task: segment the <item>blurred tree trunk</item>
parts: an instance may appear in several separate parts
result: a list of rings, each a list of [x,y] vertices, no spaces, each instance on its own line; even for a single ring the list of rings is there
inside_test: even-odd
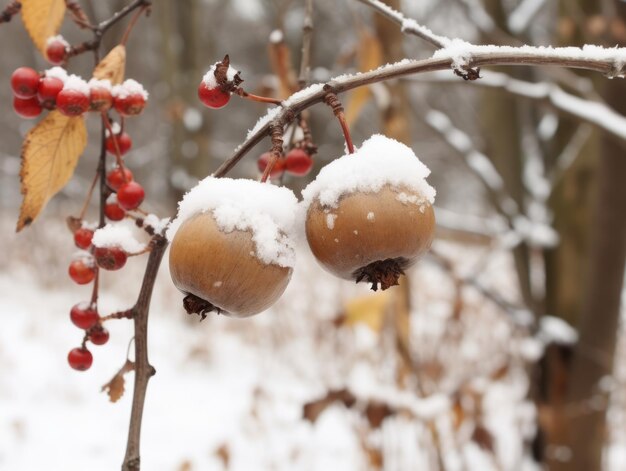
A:
[[[611,138],[596,132],[554,193],[553,204],[557,229],[561,236],[561,246],[548,257],[548,301],[553,313],[564,318],[576,326],[580,337],[571,362],[562,362],[558,367],[567,371],[567,377],[559,379],[558,392],[554,380],[552,384],[553,405],[557,401],[553,414],[555,429],[548,442],[556,452],[548,455],[551,470],[585,471],[602,469],[602,454],[606,441],[606,407],[609,399],[597,387],[601,378],[612,373],[617,334],[626,255],[626,189],[623,183],[626,172],[623,146]],[[562,42],[582,44],[587,42],[624,45],[624,38],[610,36],[609,17],[599,18],[606,23],[606,33],[601,37],[588,38],[590,18],[600,12],[601,5],[592,0],[580,0],[576,6],[580,13],[579,24],[575,25],[572,37],[560,38]],[[607,103],[621,113],[626,115],[626,89],[621,81],[608,81],[602,77],[594,77],[595,86]],[[614,5],[620,19],[626,18],[626,6],[615,0]],[[568,18],[573,3],[563,1],[563,17]],[[568,129],[564,126],[560,137],[567,138],[566,133]]]
[[[575,348],[570,377],[568,396],[568,403],[580,405],[582,413],[567,416],[568,445],[572,453],[572,465],[566,469],[577,471],[601,469],[603,448],[607,443],[606,415],[608,403],[607,394],[599,389],[599,379],[612,374],[619,323],[620,305],[626,262],[626,179],[626,163],[623,144],[604,134],[601,141],[601,153],[598,157],[598,185],[593,210],[590,216],[590,240],[589,261],[585,275],[581,312],[578,328],[580,338]],[[608,46],[626,46],[626,40],[616,33],[622,30],[626,16],[626,6],[622,1],[614,0],[613,4],[617,14],[614,19],[604,18],[607,25],[607,32],[603,42]],[[626,115],[626,88],[622,80],[612,80],[603,82],[603,96],[606,102],[622,115]],[[609,22],[619,21],[622,28],[614,29],[608,27]]]
[[[523,164],[524,157],[521,144],[522,138],[519,102],[517,98],[494,90],[487,89],[481,92],[481,102],[480,106],[481,118],[487,149],[487,154],[502,177],[507,191],[522,211],[524,207]],[[514,258],[522,297],[528,306],[534,307],[535,303],[531,289],[529,260],[530,254],[527,244],[520,244],[514,251]],[[485,7],[494,20],[501,29],[506,30],[506,15],[501,0],[484,0]],[[506,73],[518,76],[524,72],[520,70],[513,70],[509,68]],[[482,43],[490,44],[489,38],[483,36]]]
[[[169,164],[169,190],[176,202],[186,190],[179,183],[179,178],[172,177],[184,175],[197,178],[202,178],[210,173],[209,142],[209,124],[207,114],[202,112],[197,96],[197,86],[202,77],[206,65],[200,62],[200,51],[203,57],[208,56],[204,42],[200,48],[202,39],[199,23],[208,7],[199,0],[188,0],[182,8],[175,2],[164,2],[158,10],[163,40],[163,49],[165,53],[163,75],[169,87],[169,100],[167,111],[172,124],[172,132],[169,150],[170,155]]]
[[[593,205],[593,196],[597,183],[597,165],[600,154],[600,134],[595,129],[578,156],[553,190],[549,204],[554,216],[554,227],[559,235],[559,246],[545,252],[546,278],[546,313],[563,319],[577,329],[582,307],[582,295],[585,285],[585,273],[588,266],[590,242],[589,238]],[[551,470],[571,469],[572,461],[567,459],[569,452],[566,447],[568,428],[567,417],[568,406],[567,391],[571,376],[571,364],[572,350],[570,346],[554,345],[547,349],[545,357],[541,364],[542,386],[540,392],[540,421],[545,437],[539,457],[545,461]],[[598,8],[594,0],[579,0],[575,2],[561,0],[559,14],[559,26],[555,40],[556,45],[583,45],[585,41],[584,30],[584,19]],[[571,139],[580,123],[561,118],[557,132],[548,149],[546,167],[553,167],[559,155]],[[606,79],[592,74],[580,73],[594,80],[597,87],[601,87]],[[572,7],[580,13],[578,24],[572,17]]]

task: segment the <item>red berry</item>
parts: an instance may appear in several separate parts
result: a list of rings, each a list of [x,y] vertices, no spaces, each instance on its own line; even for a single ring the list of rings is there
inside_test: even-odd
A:
[[[42,108],[37,97],[26,99],[22,99],[14,96],[13,104],[14,110],[20,117],[28,119],[37,117],[41,114]]]
[[[75,245],[79,248],[84,249],[88,249],[91,245],[94,232],[93,230],[85,228],[79,228],[74,234],[74,239]]]
[[[57,65],[62,64],[66,60],[68,52],[68,46],[66,42],[62,39],[54,38],[47,43],[46,52],[46,57],[51,64]]]
[[[75,348],[70,351],[68,355],[68,362],[71,367],[76,370],[80,371],[84,371],[90,368],[93,361],[93,357],[90,351],[83,347]]]
[[[131,171],[126,168],[116,167],[109,171],[106,177],[107,183],[115,192],[124,184],[133,180],[133,175]]]
[[[59,111],[66,116],[72,117],[81,115],[89,109],[90,103],[89,97],[80,91],[73,89],[64,88],[57,96],[56,104]]]
[[[124,210],[130,210],[138,208],[144,199],[145,193],[141,185],[134,181],[127,182],[118,188],[117,195],[118,203]]]
[[[86,303],[80,303],[73,306],[70,312],[70,318],[73,324],[80,328],[85,330],[89,329],[95,325],[99,320],[99,315],[97,311],[92,304]]]
[[[117,153],[115,144],[115,140],[117,140],[117,146],[119,149],[120,156],[125,154],[131,149],[132,145],[132,141],[130,137],[126,132],[119,133],[121,134],[108,135],[105,141],[105,146],[107,151],[112,154],[116,155]]]
[[[40,80],[37,95],[37,96],[43,108],[52,109],[56,106],[56,100],[64,85],[63,81],[56,77],[44,77]]]
[[[111,271],[120,269],[125,265],[127,258],[126,252],[119,247],[115,246],[110,247],[99,247],[95,248],[94,253],[95,260],[99,267]]]
[[[295,148],[288,152],[285,158],[285,167],[287,172],[297,176],[303,176],[309,173],[313,165],[313,160],[310,155],[300,148]]]
[[[93,111],[105,111],[111,108],[113,104],[113,98],[110,90],[104,87],[99,86],[95,86],[90,89],[90,109]]]
[[[69,270],[69,274],[72,279],[78,284],[86,284],[91,282],[95,277],[96,269],[91,260],[84,258],[74,260],[70,263]]]
[[[121,208],[117,202],[110,202],[105,205],[104,212],[106,217],[113,221],[119,221],[124,219],[126,213],[124,209]]]
[[[11,84],[14,95],[19,98],[24,99],[32,98],[36,96],[39,83],[40,76],[34,69],[27,67],[20,67],[14,71],[11,77]]]
[[[114,97],[113,105],[118,113],[123,116],[134,116],[140,114],[143,110],[145,106],[146,101],[143,95],[139,94],[132,94],[122,97]]]
[[[90,329],[89,334],[89,338],[92,343],[96,345],[103,345],[107,343],[109,339],[109,333],[107,329],[100,325],[96,325]]]
[[[224,107],[230,99],[230,93],[223,91],[218,87],[213,88],[209,86],[202,80],[198,88],[198,96],[201,101],[205,105],[210,108],[217,109]]]
[[[270,173],[270,178],[274,179],[280,177],[284,173],[285,167],[285,163],[284,159],[278,159],[275,164]],[[259,171],[263,173],[269,162],[271,157],[271,152],[264,152],[259,158],[257,163]]]

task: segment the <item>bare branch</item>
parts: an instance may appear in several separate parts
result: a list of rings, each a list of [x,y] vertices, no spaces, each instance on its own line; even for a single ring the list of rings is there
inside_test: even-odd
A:
[[[401,26],[403,32],[417,36],[437,47],[442,48],[450,43],[450,39],[446,37],[437,35],[427,28],[419,24],[414,20],[405,17],[402,13],[395,10],[379,0],[356,0],[374,9],[392,21]]]
[[[612,76],[623,71],[623,65],[626,61],[626,49],[603,49],[605,57],[599,58],[591,51],[586,52],[580,48],[535,48],[527,46],[523,48],[508,48],[503,52],[478,46],[473,47],[468,44],[466,49],[467,57],[464,67],[470,68],[488,65],[497,65],[556,66],[589,70]],[[232,156],[217,169],[214,176],[222,176],[235,166],[237,162],[269,133],[270,125],[284,126],[290,123],[299,113],[324,100],[326,93],[322,84],[316,84],[294,95],[283,102],[281,110],[271,109],[263,124],[255,127],[255,131],[249,134],[247,138],[235,151]],[[442,54],[442,58],[433,58],[422,60],[404,60],[394,64],[387,65],[371,71],[355,75],[347,75],[334,78],[325,84],[336,93],[342,93],[363,86],[405,76],[448,69],[453,66],[453,59]]]
[[[301,90],[309,84],[311,64],[311,51],[312,35],[314,27],[313,16],[313,0],[305,0],[305,11],[302,41],[302,53],[299,77],[299,86]]]
[[[480,80],[473,83],[478,86],[501,89],[513,95],[548,104],[553,108],[586,123],[592,124],[598,128],[618,138],[622,141],[626,141],[626,117],[618,113],[601,101],[596,100],[584,99],[566,92],[555,84],[544,82],[530,82],[517,79],[503,73],[495,72],[490,72]],[[420,81],[459,84],[458,80],[446,73],[438,73],[418,79]]]

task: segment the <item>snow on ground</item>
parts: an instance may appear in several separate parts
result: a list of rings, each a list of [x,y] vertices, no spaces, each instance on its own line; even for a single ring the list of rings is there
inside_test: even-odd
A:
[[[172,287],[165,262],[155,289],[149,334],[150,359],[157,371],[148,388],[142,436],[142,469],[163,471],[198,470],[337,470],[370,469],[365,449],[378,450],[388,470],[435,469],[439,459],[452,471],[465,469],[532,470],[526,446],[533,431],[534,409],[525,399],[528,384],[521,355],[514,352],[526,339],[508,318],[475,292],[463,289],[463,315],[455,318],[455,287],[443,270],[424,260],[413,273],[411,332],[422,383],[399,389],[396,380],[397,355],[384,328],[379,335],[362,324],[334,327],[346,301],[369,293],[367,286],[356,286],[323,272],[301,246],[294,276],[284,296],[274,308],[248,321],[213,316],[201,323],[183,313],[180,294]],[[0,470],[118,470],[124,453],[131,400],[132,373],[127,378],[127,393],[114,405],[100,389],[123,363],[131,331],[130,321],[110,322],[111,339],[108,345],[91,348],[95,361],[89,372],[77,373],[66,365],[66,352],[80,343],[81,332],[69,322],[69,310],[74,303],[87,299],[90,288],[74,286],[64,272],[72,251],[70,235],[48,221],[44,229],[40,221],[30,234],[6,237],[11,260],[0,260]],[[469,251],[448,243],[438,243],[437,251],[462,262],[458,272],[464,277],[479,268],[481,281],[511,294],[511,261],[502,255],[483,265],[485,247]],[[145,259],[133,260],[121,271],[105,277],[100,309],[105,313],[132,305]],[[330,388],[351,387],[358,400],[352,409],[333,402],[313,424],[302,419],[302,404],[323,397]],[[369,401],[383,400],[403,411],[386,418],[380,428],[370,428],[362,410]],[[486,452],[473,438],[477,419],[494,439],[494,453]],[[32,244],[45,233],[51,245]],[[493,376],[505,364],[509,365],[508,374]],[[1,234],[10,234],[11,228],[0,221]],[[464,420],[459,421],[459,407],[464,410]],[[470,418],[479,409],[483,410],[476,420]],[[222,457],[227,454],[229,463],[226,469]],[[455,394],[465,402],[456,404]]]

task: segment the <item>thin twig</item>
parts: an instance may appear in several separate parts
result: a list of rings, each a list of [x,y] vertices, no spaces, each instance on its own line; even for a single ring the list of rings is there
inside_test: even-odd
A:
[[[313,15],[313,0],[305,0],[305,10],[302,40],[302,53],[299,77],[298,81],[300,89],[305,88],[308,84],[310,79],[311,61],[311,51],[312,37],[314,28]]]
[[[382,2],[378,0],[356,0],[374,9],[392,21],[401,26],[403,32],[417,36],[430,43],[438,48],[446,47],[450,42],[449,38],[435,34],[429,29],[419,24],[414,20],[405,17],[402,13],[395,10]]]
[[[12,17],[20,12],[22,6],[20,1],[13,1],[8,4],[0,14],[0,23],[3,23],[11,21]]]
[[[471,57],[466,63],[469,68],[487,65],[536,66],[554,66],[583,69],[597,72],[607,75],[612,75],[623,70],[616,70],[616,64],[620,62],[619,54],[623,49],[614,49],[615,58],[609,59],[599,59],[591,56],[572,57],[571,52],[557,48],[551,50],[551,54],[542,54],[540,49],[532,50],[511,48],[511,52],[480,51],[472,52]],[[453,62],[451,58],[431,58],[422,60],[405,60],[398,63],[383,66],[375,70],[355,75],[339,77],[325,83],[336,93],[342,93],[359,87],[392,79],[422,73],[450,69]],[[277,123],[283,126],[290,123],[299,113],[324,100],[327,92],[320,87],[300,95],[294,100],[287,99],[283,105],[283,109],[255,132],[251,134],[217,170],[214,176],[222,176],[232,169],[252,148],[268,135],[271,123]]]
[[[150,253],[140,292],[136,304],[132,310],[134,322],[135,340],[135,373],[134,388],[128,439],[125,457],[122,467],[122,471],[140,471],[140,441],[142,418],[146,392],[149,380],[156,372],[154,368],[149,362],[148,356],[147,335],[149,310],[152,293],[161,261],[168,244],[167,240],[162,236],[158,235],[153,238],[153,249]]]

